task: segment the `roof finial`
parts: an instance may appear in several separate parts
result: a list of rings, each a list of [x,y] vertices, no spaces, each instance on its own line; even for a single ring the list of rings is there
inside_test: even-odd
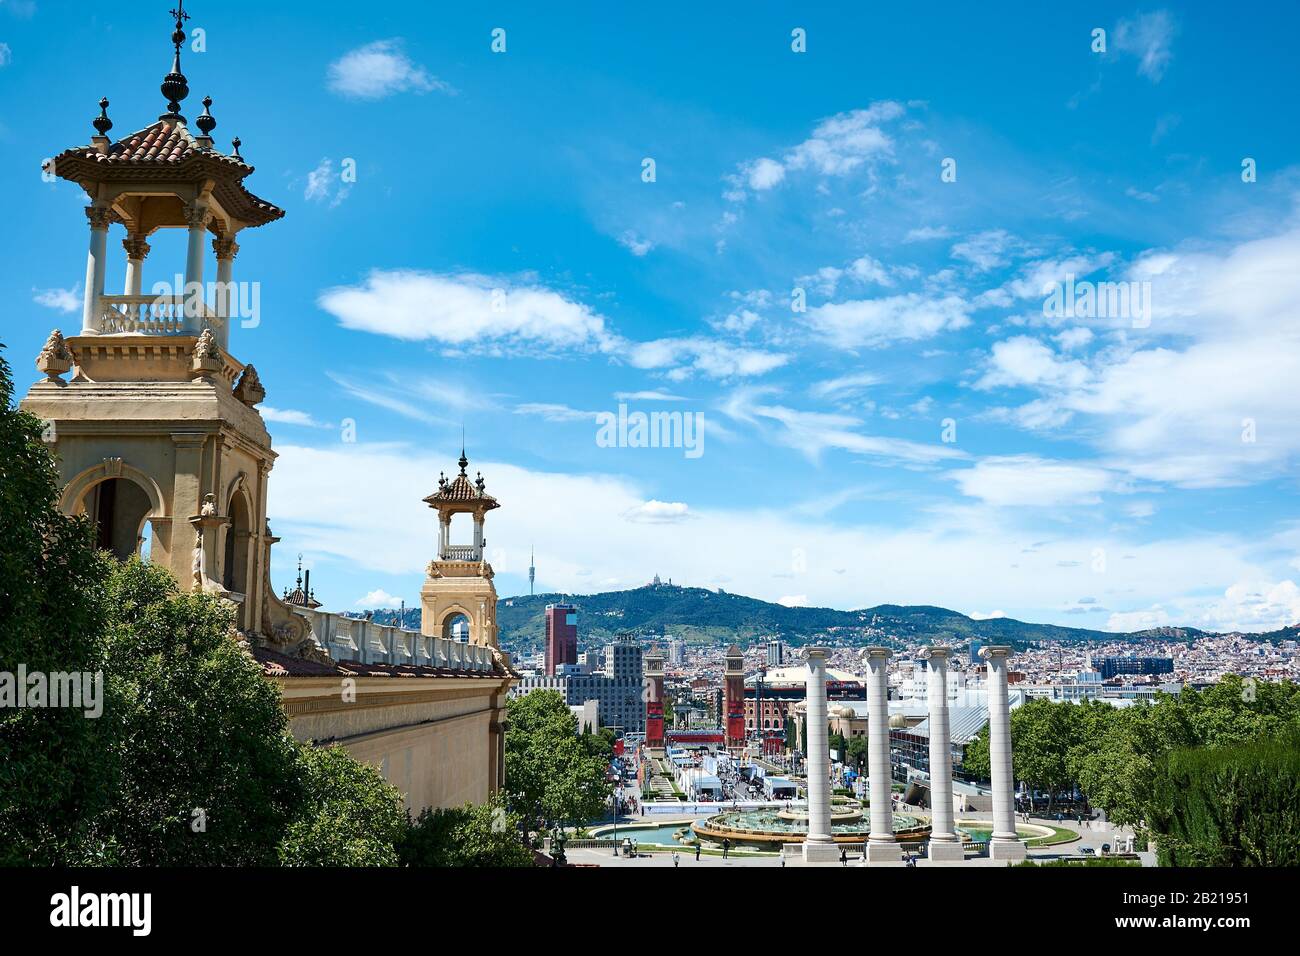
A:
[[[213,102],[211,96],[206,96],[202,102],[204,107],[203,113],[196,119],[196,124],[204,136],[210,138],[213,130],[217,124],[215,119],[210,112],[210,107]]]
[[[243,159],[241,158],[239,151],[242,144],[242,140],[237,136],[232,140],[232,144],[234,152],[233,155],[237,158]]]
[[[101,109],[101,115],[93,120],[92,124],[100,136],[106,136],[108,132],[114,125],[107,115],[107,109],[109,105],[109,99],[103,98],[98,102]]]
[[[301,551],[298,555],[298,569],[297,584],[299,589],[301,589],[303,583],[302,570],[302,554]]]
[[[190,16],[183,11],[183,0],[178,0],[178,5],[176,9],[169,11],[171,16],[175,18],[175,27],[171,39],[174,46],[174,58],[171,72],[165,77],[160,89],[165,98],[169,101],[167,111],[159,119],[169,119],[179,123],[184,123],[185,119],[180,113],[180,101],[185,99],[189,93],[188,83],[181,70],[180,49],[186,38],[184,23]]]
[[[468,460],[465,453],[465,430],[463,425],[462,427],[462,449],[460,458],[458,463],[460,467],[460,475],[465,477],[468,463]]]

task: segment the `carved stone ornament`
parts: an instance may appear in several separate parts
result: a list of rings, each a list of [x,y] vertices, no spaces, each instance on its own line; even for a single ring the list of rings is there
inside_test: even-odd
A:
[[[264,400],[266,393],[254,366],[249,363],[244,369],[233,390],[234,397],[249,407],[253,407]]]
[[[111,221],[112,212],[110,207],[104,206],[91,205],[84,208],[91,229],[108,229]]]
[[[221,353],[211,329],[204,329],[197,340],[193,353],[193,359],[191,369],[191,378],[204,377],[220,371],[224,364]]]
[[[60,330],[54,329],[50,335],[45,345],[42,349],[36,361],[36,366],[38,370],[45,374],[50,381],[61,382],[60,376],[70,370],[74,361],[71,353]]]
[[[201,517],[215,517],[217,514],[217,507],[215,495],[211,493],[206,493],[200,511]]]

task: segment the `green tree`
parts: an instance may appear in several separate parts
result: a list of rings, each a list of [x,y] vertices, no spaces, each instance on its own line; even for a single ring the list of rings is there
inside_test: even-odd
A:
[[[400,845],[399,858],[402,865],[421,867],[530,867],[534,865],[533,853],[520,841],[521,818],[507,810],[499,796],[485,805],[467,805],[457,808],[422,811]]]
[[[1245,743],[1173,750],[1158,761],[1146,810],[1156,841],[1159,862],[1165,866],[1243,866],[1292,867],[1300,865],[1300,743],[1296,738],[1259,738]]]
[[[105,668],[105,649],[100,626],[110,564],[93,549],[93,529],[85,519],[69,517],[58,509],[59,486],[57,469],[42,436],[43,426],[37,418],[12,408],[13,387],[9,368],[0,354],[0,672],[16,675],[21,665],[30,673],[98,673]],[[103,862],[100,817],[111,805],[118,764],[110,743],[114,735],[116,685],[104,686],[103,715],[89,720],[82,709],[0,707],[0,865]]]
[[[607,780],[608,758],[591,752],[577,733],[577,721],[557,691],[541,691],[515,698],[508,703],[508,729],[506,735],[506,788],[510,806],[520,814],[530,834],[552,824],[573,825],[587,822],[601,815],[611,795],[611,788]]]
[[[297,815],[288,826],[276,852],[280,863],[286,866],[397,866],[400,849],[408,839],[408,818],[400,791],[386,782],[376,768],[360,763],[339,746],[318,747],[302,746],[298,754],[301,788]]]
[[[867,766],[868,758],[868,742],[866,736],[855,736],[848,741],[847,748],[848,758],[860,772]]]

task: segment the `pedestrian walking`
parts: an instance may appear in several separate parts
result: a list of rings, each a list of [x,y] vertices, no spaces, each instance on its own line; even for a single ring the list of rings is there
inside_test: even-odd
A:
[[[731,844],[729,838],[724,838],[723,845],[723,858],[727,859],[729,855],[729,850]]]
[[[701,844],[697,842],[695,846],[695,861],[698,862],[700,861],[701,851]]]

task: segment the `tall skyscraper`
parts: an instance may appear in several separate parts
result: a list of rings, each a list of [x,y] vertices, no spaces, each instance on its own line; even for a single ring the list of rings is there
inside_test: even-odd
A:
[[[554,604],[546,606],[545,615],[546,636],[544,665],[546,675],[554,676],[560,665],[577,663],[577,637],[576,608],[571,604]]]
[[[743,653],[738,646],[733,645],[726,651],[726,665],[724,677],[725,703],[725,738],[728,747],[740,747],[744,745],[746,736],[744,712],[745,701]]]

